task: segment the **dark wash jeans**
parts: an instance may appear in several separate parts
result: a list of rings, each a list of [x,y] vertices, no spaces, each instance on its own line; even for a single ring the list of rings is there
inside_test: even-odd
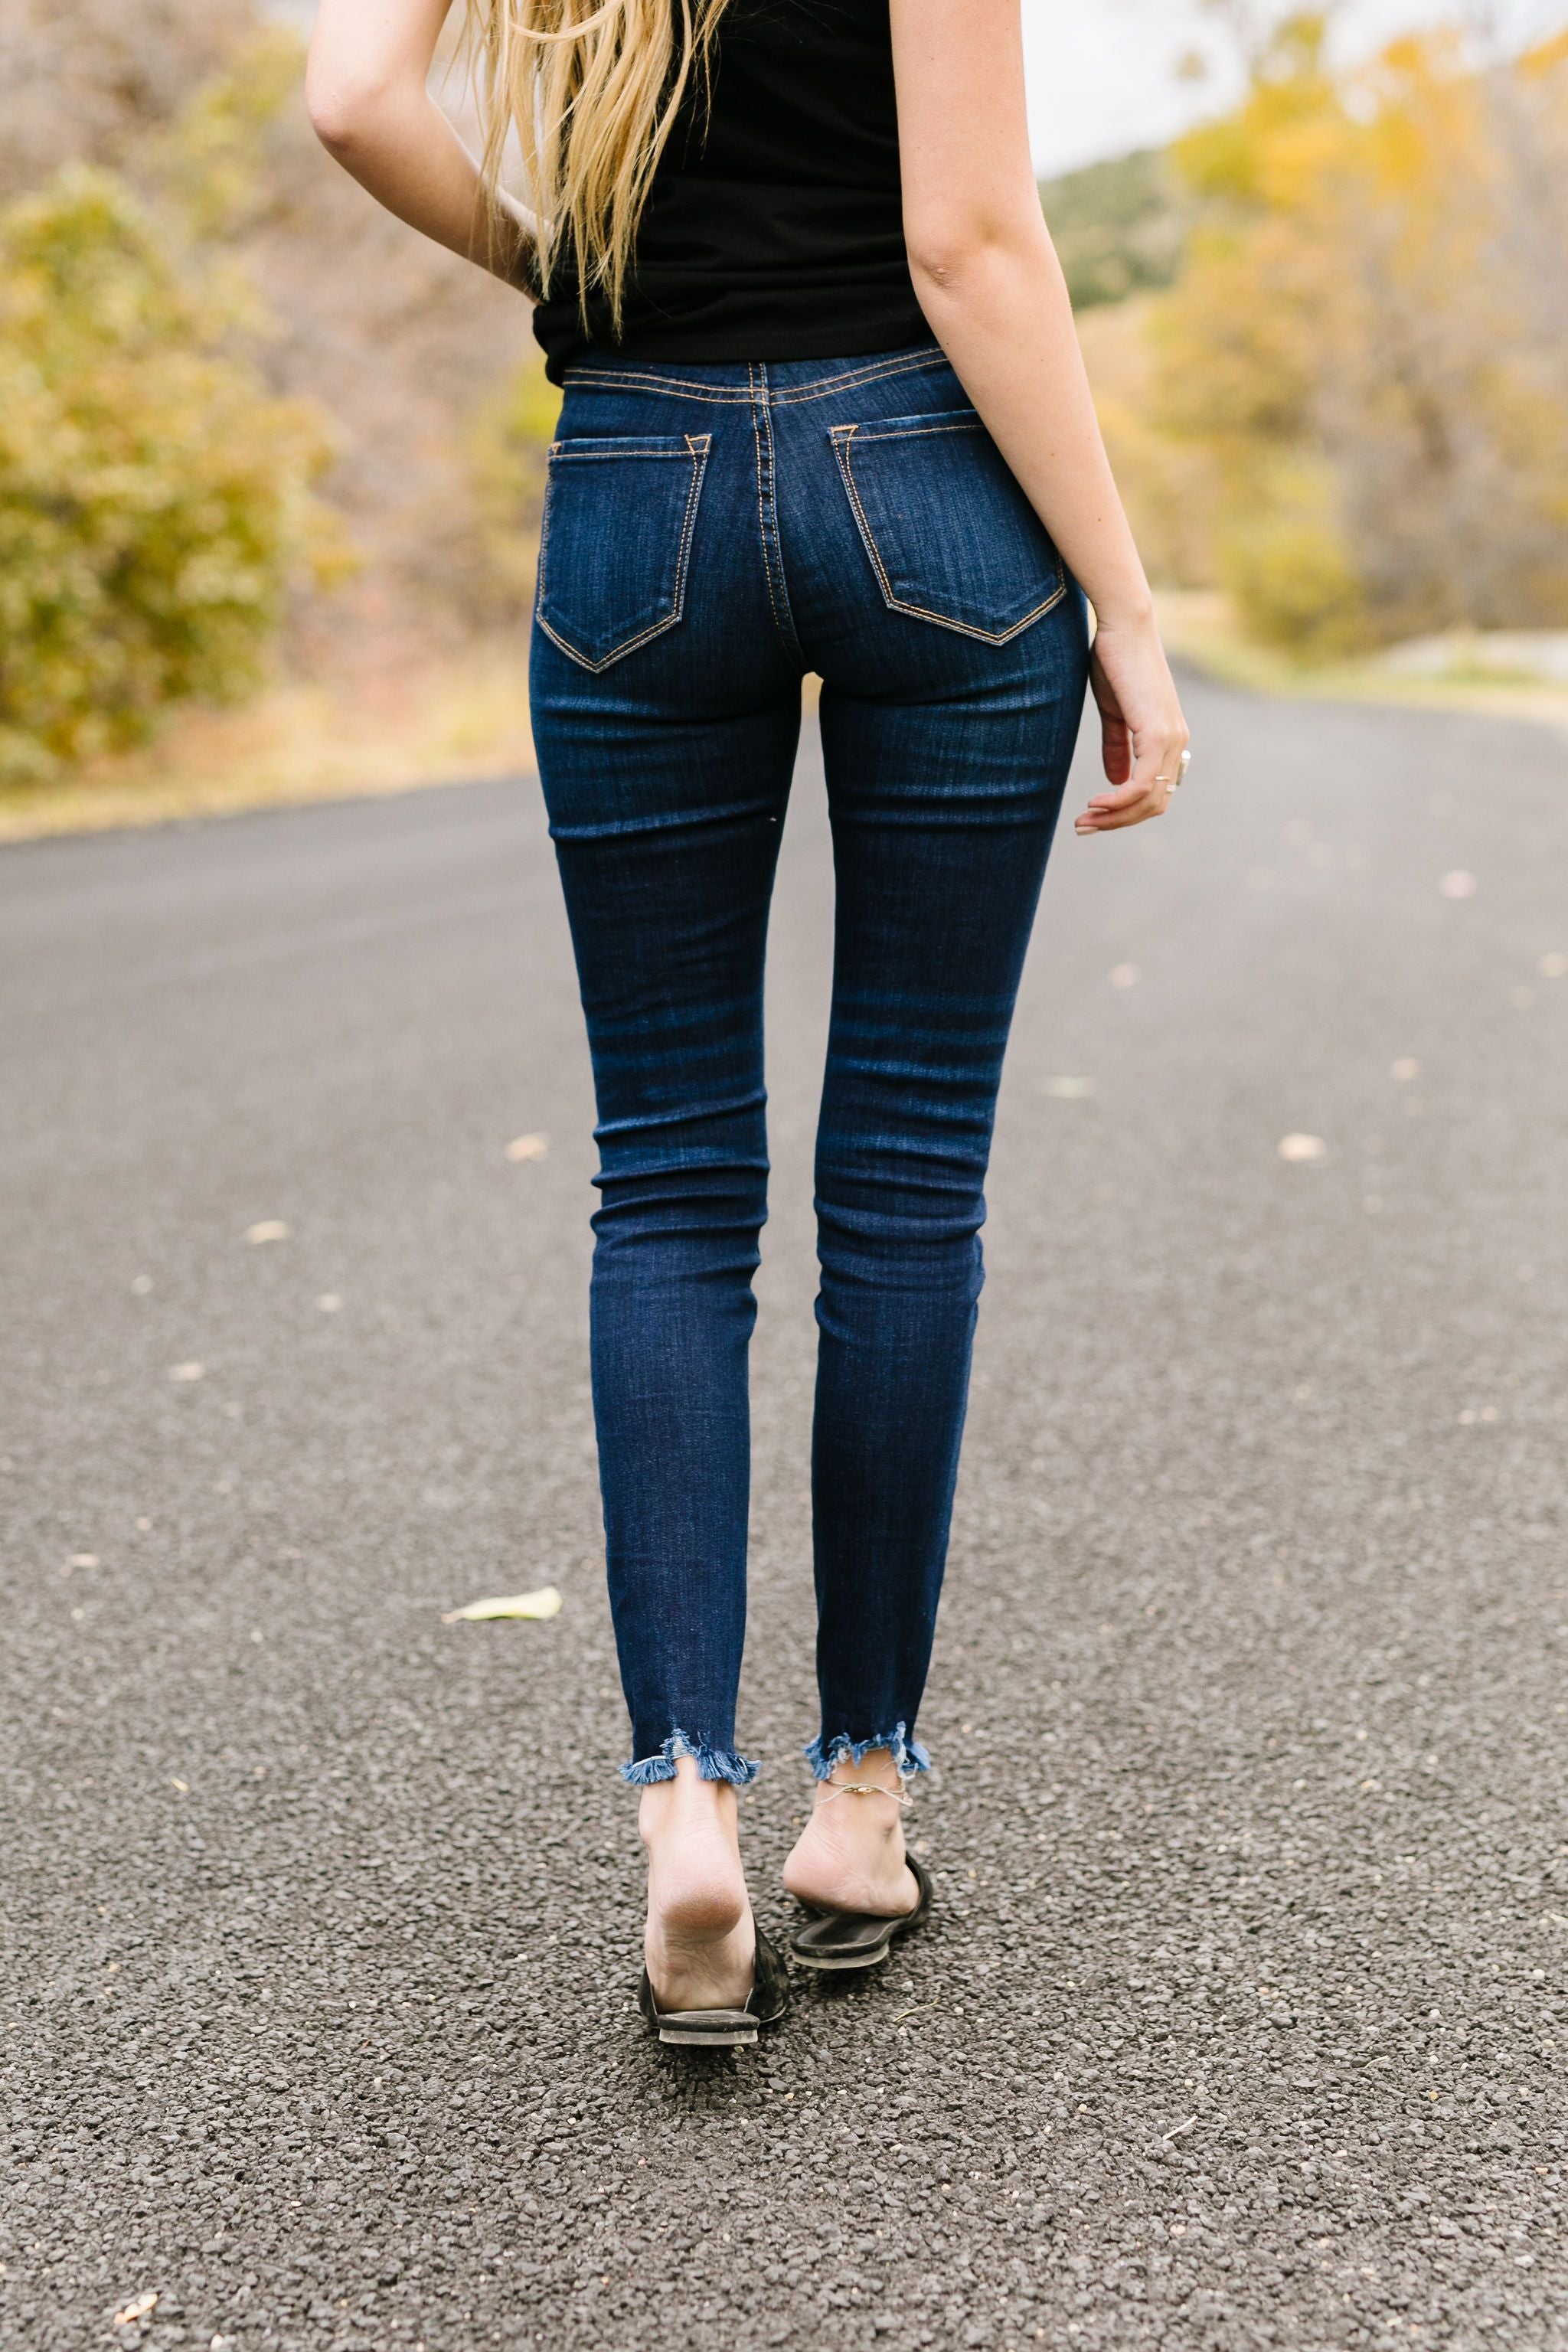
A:
[[[766,1191],[762,987],[769,904],[797,741],[803,674],[816,671],[837,889],[831,1024],[816,1153],[819,1347],[812,1463],[821,1730],[806,1752],[818,1774],[885,1744],[904,1771],[928,1760],[914,1736],[942,1577],[982,1274],[983,1185],[1013,1003],[1084,698],[1087,631],[1083,599],[935,344],[854,361],[690,365],[608,361],[572,370],[550,466],[531,667],[538,760],[572,927],[595,1077],[601,1166],[591,1298],[592,1364],[610,1590],[637,1782],[668,1779],[687,1753],[706,1779],[747,1782],[758,1768],[735,1748],[734,1712],[743,1640],[749,1482],[747,1354]]]

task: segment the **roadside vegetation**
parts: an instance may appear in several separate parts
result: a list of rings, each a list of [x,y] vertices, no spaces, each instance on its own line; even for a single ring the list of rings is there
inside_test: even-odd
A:
[[[1139,295],[1131,255],[1127,299],[1085,310],[1084,334],[1112,453],[1152,572],[1171,587],[1224,593],[1245,639],[1318,667],[1442,631],[1550,631],[1568,628],[1568,34],[1510,63],[1477,71],[1449,35],[1398,41],[1363,71],[1335,76],[1325,63],[1321,18],[1289,20],[1255,58],[1250,91],[1237,110],[1177,142],[1165,160],[1172,213],[1180,225],[1180,266],[1166,289]],[[1157,252],[1146,216],[1129,214],[1130,235]]]
[[[518,298],[384,218],[318,150],[301,106],[302,43],[258,1],[150,0],[132,16],[114,0],[0,0],[0,835],[515,764],[526,755],[525,637],[546,450],[555,411]],[[1257,47],[1243,103],[1164,151],[1135,153],[1047,182],[1041,194],[1072,289],[1109,441],[1179,648],[1257,685],[1497,697],[1530,687],[1531,634],[1568,631],[1568,36],[1482,68],[1448,36],[1403,40],[1352,74],[1330,69],[1319,16],[1294,16]],[[1384,649],[1457,632],[1455,656],[1384,671]],[[1493,632],[1525,648],[1511,679],[1486,654]]]

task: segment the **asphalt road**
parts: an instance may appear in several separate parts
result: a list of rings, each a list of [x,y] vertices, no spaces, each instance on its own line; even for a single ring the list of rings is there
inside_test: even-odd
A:
[[[1568,749],[1549,732],[1396,710],[1280,707],[1193,685],[1194,773],[1172,818],[1135,835],[1058,847],[1012,1053],[991,1188],[990,1272],[946,1607],[923,1730],[940,1760],[914,1830],[938,1877],[941,1915],[879,1982],[803,1987],[788,2027],[755,2054],[689,2059],[646,2042],[632,2008],[641,1889],[597,1538],[584,1348],[590,1100],[563,924],[534,787],[524,782],[16,849],[0,855],[5,1012],[3,1643],[0,2338],[7,2346],[611,2352],[762,2346],[1311,2351],[1568,2346],[1563,2197],[1568,2017],[1566,1331],[1568,1304]],[[829,893],[819,776],[806,755],[788,831],[771,975],[775,1184],[756,1349],[755,1601],[742,1734],[767,1760],[742,1817],[763,1916],[807,1786],[795,1750],[812,1727],[805,1462],[812,1346],[809,1141],[824,1018]],[[444,1625],[447,1607],[554,1580],[566,1604],[552,1624]],[[1321,1138],[1321,1159],[1281,1160],[1287,1133]],[[521,1132],[548,1133],[547,1158],[508,1160]]]

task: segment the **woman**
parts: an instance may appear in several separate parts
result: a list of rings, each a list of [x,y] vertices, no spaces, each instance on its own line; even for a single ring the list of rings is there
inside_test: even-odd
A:
[[[815,1809],[783,1872],[808,1915],[792,1948],[814,1968],[868,1967],[926,1914],[931,1888],[902,1841],[905,1781],[929,1760],[914,1737],[945,1556],[981,1274],[982,1184],[1013,1002],[1088,682],[1100,709],[1108,783],[1076,818],[1082,835],[1161,814],[1185,763],[1186,730],[1097,427],[1062,278],[1040,212],[1026,134],[1018,0],[469,0],[487,137],[477,163],[426,90],[448,0],[323,0],[308,74],[311,119],[329,149],[390,210],[536,297],[535,329],[565,400],[552,453],[530,679],[539,765],[570,915],[595,1069],[602,1158],[592,1292],[592,1364],[612,1601],[650,1874],[642,2009],[665,2041],[735,2044],[783,2012],[785,1969],[753,1924],[738,1847],[736,1790],[754,1776],[732,1726],[743,1633],[749,1454],[746,1359],[766,1178],[761,1021],[765,924],[807,670],[817,673],[837,888],[833,1007],[817,1154],[819,1360],[812,1464],[821,1703]],[[499,157],[516,133],[534,211],[502,192]]]

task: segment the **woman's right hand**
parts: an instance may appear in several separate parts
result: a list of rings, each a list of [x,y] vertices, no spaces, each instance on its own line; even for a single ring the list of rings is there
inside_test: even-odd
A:
[[[1152,614],[1128,622],[1100,618],[1090,655],[1089,686],[1101,718],[1103,769],[1111,789],[1093,796],[1075,823],[1079,835],[1118,829],[1164,814],[1180,777],[1180,761],[1190,740],[1176,688]]]

